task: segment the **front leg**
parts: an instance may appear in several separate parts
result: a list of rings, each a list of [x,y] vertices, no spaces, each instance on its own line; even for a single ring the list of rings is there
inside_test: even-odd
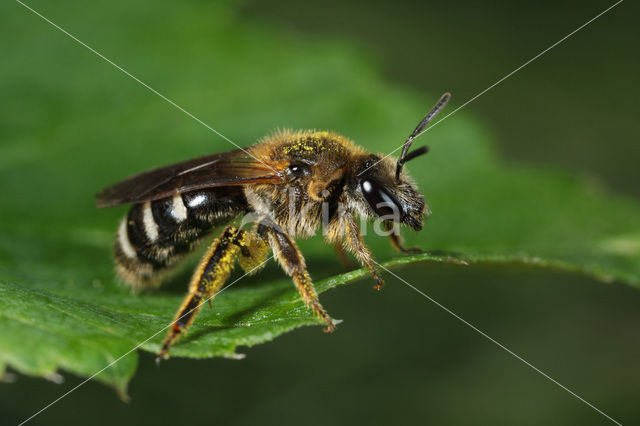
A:
[[[258,232],[262,235],[266,235],[275,257],[278,261],[283,269],[293,280],[306,306],[309,308],[326,323],[325,332],[333,332],[335,328],[333,321],[329,315],[321,305],[310,277],[307,271],[304,259],[295,242],[276,225],[271,223],[264,223],[260,225]]]
[[[406,254],[415,254],[423,252],[419,247],[406,248],[402,237],[396,225],[389,221],[384,221],[383,225],[386,231],[389,232],[389,236],[392,247],[393,247],[400,252]]]
[[[358,225],[352,213],[344,211],[341,217],[342,226],[344,226],[344,230],[345,238],[344,242],[345,246],[359,261],[362,265],[368,268],[374,279],[377,283],[374,287],[374,289],[379,290],[384,286],[384,282],[378,272],[372,259],[372,254],[369,248],[365,245]]]

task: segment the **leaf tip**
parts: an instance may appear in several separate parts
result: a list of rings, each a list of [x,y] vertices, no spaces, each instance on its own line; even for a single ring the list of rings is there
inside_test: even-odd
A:
[[[245,358],[246,356],[246,354],[233,352],[233,353],[228,354],[224,355],[225,358],[230,359],[237,360],[241,360]]]

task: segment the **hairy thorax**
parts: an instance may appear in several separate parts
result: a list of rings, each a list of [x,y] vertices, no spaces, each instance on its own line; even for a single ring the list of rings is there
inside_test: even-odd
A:
[[[332,220],[342,196],[342,192],[345,184],[345,177],[354,157],[362,154],[362,149],[345,137],[329,132],[316,132],[312,131],[298,132],[282,131],[269,137],[255,147],[260,149],[253,152],[260,158],[268,159],[269,163],[281,170],[286,180],[285,185],[258,184],[245,186],[244,192],[250,207],[256,214],[267,216],[274,221],[291,236],[306,238],[314,235],[321,225]]]
[[[271,185],[253,185],[244,188],[245,195],[257,219],[264,217],[271,219],[289,235],[295,238],[307,238],[313,236],[322,223],[322,202],[310,199],[303,188],[295,186],[288,187]]]

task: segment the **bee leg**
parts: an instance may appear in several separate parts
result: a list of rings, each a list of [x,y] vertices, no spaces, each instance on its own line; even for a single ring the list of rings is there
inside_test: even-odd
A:
[[[157,358],[157,361],[169,358],[169,349],[194,321],[205,301],[217,293],[230,274],[237,253],[241,248],[241,244],[247,239],[247,232],[231,226],[225,229],[219,238],[213,242],[198,265],[190,282],[189,291],[177,313]]]
[[[342,215],[341,219],[345,228],[345,238],[344,243],[346,248],[351,251],[361,264],[369,269],[370,272],[377,283],[374,287],[374,289],[379,290],[384,286],[384,282],[378,272],[372,259],[372,254],[369,248],[365,245],[357,223],[355,219],[351,213],[344,211]]]
[[[384,221],[383,225],[386,231],[390,231],[389,236],[391,245],[398,251],[405,254],[415,254],[423,252],[419,247],[406,248],[402,237],[399,231],[394,224],[388,221]]]
[[[343,269],[349,269],[351,263],[345,252],[344,247],[340,244],[334,244],[334,247],[337,254],[340,262]]]
[[[281,230],[279,226],[270,222],[261,224],[258,230],[259,233],[266,236],[276,258],[285,272],[292,278],[306,306],[312,310],[314,314],[323,320],[326,325],[325,332],[333,332],[335,328],[333,321],[320,302],[310,277],[306,269],[305,261],[299,249],[293,240]]]

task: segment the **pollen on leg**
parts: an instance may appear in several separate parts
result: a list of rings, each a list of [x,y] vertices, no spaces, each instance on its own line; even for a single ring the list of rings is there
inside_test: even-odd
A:
[[[168,358],[169,349],[188,329],[195,319],[205,301],[208,301],[211,308],[211,299],[219,290],[228,277],[233,266],[233,260],[239,250],[237,246],[231,243],[239,231],[234,227],[228,227],[218,239],[212,244],[194,272],[190,285],[190,289],[175,317],[173,325],[164,341],[162,349],[159,354],[160,358]]]

